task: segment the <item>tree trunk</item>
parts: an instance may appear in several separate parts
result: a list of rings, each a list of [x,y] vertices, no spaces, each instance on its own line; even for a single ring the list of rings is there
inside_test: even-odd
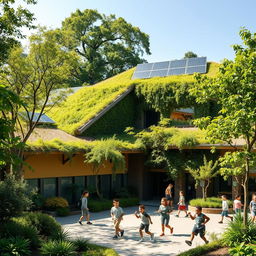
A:
[[[209,181],[208,179],[207,184],[205,187],[205,200],[207,198],[208,194],[208,188],[210,183],[210,179]]]
[[[205,199],[205,186],[203,184],[202,189],[202,195],[204,201]]]
[[[249,160],[250,159],[246,158],[246,164],[245,168],[246,168],[245,174],[244,185],[243,183],[244,195],[244,225],[247,225],[248,221],[248,216],[247,212],[248,208],[248,188],[249,172]]]
[[[96,190],[97,196],[100,198],[98,199],[102,199],[102,196],[99,190],[99,176],[97,175],[95,176],[96,186]]]

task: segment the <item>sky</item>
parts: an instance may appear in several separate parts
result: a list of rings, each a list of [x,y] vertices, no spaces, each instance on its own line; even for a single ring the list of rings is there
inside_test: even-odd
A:
[[[151,55],[145,55],[144,58],[149,62],[156,62],[183,58],[186,51],[194,51],[199,56],[206,56],[208,61],[214,61],[219,62],[225,58],[229,59],[233,59],[234,55],[231,45],[241,43],[239,35],[239,31],[241,27],[245,27],[256,33],[256,21],[255,17],[256,5],[256,0],[150,0],[128,0],[124,1],[120,0],[38,0],[37,5],[28,8],[35,14],[36,22],[34,23],[53,28],[60,27],[62,21],[77,9],[97,9],[99,12],[107,15],[114,14],[118,17],[122,17],[134,26],[138,26],[141,30],[150,36],[150,43]],[[24,3],[20,0],[17,3]],[[29,35],[29,31],[24,32]]]

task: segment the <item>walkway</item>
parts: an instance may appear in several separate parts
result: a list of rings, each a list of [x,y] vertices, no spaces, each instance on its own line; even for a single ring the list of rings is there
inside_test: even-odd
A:
[[[146,207],[146,209],[151,216],[153,223],[150,227],[150,231],[154,232],[156,240],[155,243],[149,242],[149,236],[145,236],[146,241],[138,244],[139,238],[138,228],[141,221],[132,214],[139,208],[135,207],[124,208],[126,214],[121,225],[125,230],[125,236],[117,241],[112,239],[114,231],[111,219],[109,215],[109,211],[100,212],[91,214],[93,225],[84,224],[83,226],[77,223],[79,216],[75,215],[66,217],[58,218],[57,219],[70,234],[71,238],[82,237],[90,240],[90,242],[115,249],[121,256],[131,256],[135,255],[146,256],[154,255],[161,256],[172,256],[176,255],[180,252],[185,251],[191,248],[183,242],[189,238],[194,222],[189,218],[180,217],[180,218],[175,217],[176,211],[171,215],[171,225],[174,226],[174,234],[171,236],[167,230],[165,237],[159,237],[161,230],[159,214],[155,212],[158,208],[151,206]],[[228,220],[222,224],[218,224],[219,215],[208,214],[211,220],[206,227],[208,238],[210,233],[221,234],[227,225]],[[203,244],[202,240],[197,236],[192,247]],[[183,212],[180,216],[184,216]]]

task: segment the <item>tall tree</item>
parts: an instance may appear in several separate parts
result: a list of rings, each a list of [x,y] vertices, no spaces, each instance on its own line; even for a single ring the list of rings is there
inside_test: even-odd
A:
[[[242,177],[236,181],[241,182],[244,193],[244,217],[245,225],[247,222],[248,196],[248,185],[250,168],[255,165],[256,153],[254,152],[256,139],[256,48],[256,33],[252,34],[249,30],[243,29],[239,32],[244,45],[234,45],[235,57],[233,61],[229,60],[225,60],[219,68],[219,72],[216,78],[209,78],[198,75],[197,78],[198,85],[191,90],[191,93],[197,97],[197,102],[202,103],[206,102],[211,99],[216,101],[220,105],[220,110],[217,117],[212,118],[208,117],[202,118],[195,122],[198,126],[207,130],[207,136],[213,140],[218,139],[231,145],[234,151],[225,154],[220,160],[220,164],[222,165],[221,172],[225,177],[230,176]],[[244,146],[241,148],[237,146],[234,139],[244,139]]]
[[[64,45],[69,49],[75,50],[79,55],[81,59],[79,68],[73,71],[74,80],[79,82],[81,84],[85,83],[92,84],[121,72],[135,66],[143,61],[142,57],[144,53],[150,54],[149,43],[149,36],[141,31],[138,27],[134,27],[122,18],[116,18],[114,14],[108,16],[101,14],[96,10],[88,9],[82,11],[78,9],[77,11],[71,14],[71,16],[65,19],[62,24],[62,29],[58,31],[61,35]]]
[[[185,53],[184,58],[195,58],[199,56],[195,53],[191,51],[189,51]]]
[[[20,97],[24,104],[20,105],[14,104],[6,111],[2,111],[3,117],[10,120],[15,126],[15,130],[19,132],[22,142],[26,143],[36,126],[41,116],[45,113],[47,104],[54,90],[60,88],[67,86],[66,82],[70,75],[71,71],[72,63],[76,61],[76,54],[63,51],[62,46],[57,43],[51,31],[45,31],[41,28],[38,33],[31,36],[30,41],[29,53],[25,55],[22,48],[18,47],[12,49],[6,63],[3,67],[0,73],[0,78],[1,82]],[[19,156],[23,156],[23,149],[16,150],[14,147],[12,152]],[[51,97],[51,101],[55,103],[59,100],[62,95],[56,95],[56,97]],[[21,169],[18,167],[18,177],[21,173]],[[12,138],[16,137],[14,131],[12,131]]]
[[[33,28],[33,25],[30,23],[34,20],[33,15],[28,9],[19,6],[16,8],[12,5],[15,3],[15,0],[0,0],[0,39],[1,37],[0,44],[0,64],[4,62],[6,59],[10,50],[13,46],[18,44],[17,39],[25,37],[20,30],[24,27]],[[37,2],[34,0],[24,0],[25,3],[30,4],[34,4]]]

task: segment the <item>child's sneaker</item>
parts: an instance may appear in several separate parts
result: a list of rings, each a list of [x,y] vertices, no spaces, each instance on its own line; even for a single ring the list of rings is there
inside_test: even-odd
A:
[[[160,236],[164,236],[166,234],[162,233],[161,232]]]
[[[88,225],[92,225],[92,224],[89,220],[87,223]]]
[[[175,217],[179,217],[180,216],[176,214]]]
[[[79,221],[77,222],[81,225],[83,225],[81,221]]]
[[[152,232],[150,239],[152,241],[154,241],[154,234]]]
[[[120,235],[122,238],[124,234],[124,230],[123,229],[120,233]]]
[[[141,238],[139,241],[139,243],[144,242],[144,238]]]
[[[118,237],[116,234],[114,237],[113,235],[113,239],[116,239],[114,240],[118,239]]]
[[[223,224],[223,221],[220,221],[217,223],[222,224]]]
[[[173,234],[173,232],[174,228],[172,227],[171,226],[170,233]]]
[[[188,240],[185,240],[185,243],[190,246],[192,245],[192,242]]]
[[[204,242],[207,244],[210,242],[208,240]]]
[[[185,218],[186,216],[186,218],[190,216],[187,214],[186,214]]]

